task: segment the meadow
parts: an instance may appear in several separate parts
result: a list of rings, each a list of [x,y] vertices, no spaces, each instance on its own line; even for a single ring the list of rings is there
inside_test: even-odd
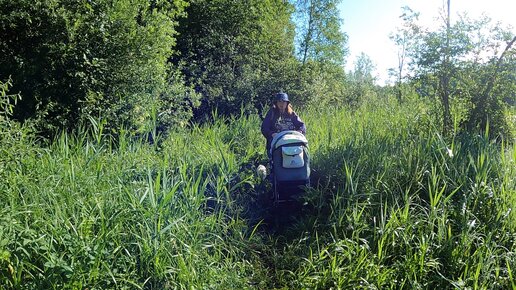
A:
[[[151,143],[122,131],[115,134],[104,130],[105,120],[91,120],[92,126],[74,133],[63,133],[50,142],[39,139],[26,128],[3,121],[0,142],[0,288],[13,289],[516,289],[516,199],[516,141],[502,139],[488,140],[488,132],[476,134],[461,133],[458,120],[451,136],[441,137],[438,112],[431,102],[415,99],[401,104],[387,99],[368,103],[358,108],[331,108],[304,110],[298,112],[307,124],[312,168],[312,188],[308,189],[300,210],[288,218],[274,217],[263,201],[267,185],[253,173],[257,165],[266,163],[264,140],[259,131],[260,118],[255,115],[226,118],[215,115],[212,123],[174,131],[157,138]]]

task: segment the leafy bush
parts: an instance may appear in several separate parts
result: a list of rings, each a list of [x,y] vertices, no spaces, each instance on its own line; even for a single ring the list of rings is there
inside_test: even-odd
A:
[[[224,115],[238,114],[240,107],[252,113],[268,102],[273,92],[280,90],[286,90],[294,72],[294,28],[290,19],[291,3],[276,0],[264,2],[255,0],[239,2],[225,0],[209,1],[191,1],[186,10],[188,17],[180,19],[178,29],[179,33],[177,47],[179,53],[172,58],[172,62],[181,68],[187,82],[202,96],[201,105],[196,112],[197,119],[209,118],[214,110]]]
[[[88,116],[106,118],[113,129],[121,126],[139,128],[148,117],[152,108],[170,109],[170,102],[175,103],[174,111],[187,113],[177,115],[177,119],[190,117],[184,107],[195,104],[196,95],[184,86],[181,78],[173,77],[176,71],[167,65],[168,58],[172,55],[175,42],[177,18],[181,16],[186,5],[185,1],[177,0],[158,3],[140,0],[109,1],[105,0],[89,2],[80,1],[20,0],[1,0],[0,5],[1,16],[0,21],[0,50],[3,56],[0,60],[0,80],[12,76],[13,90],[19,92],[23,98],[16,106],[14,116],[19,120],[35,119],[39,129],[46,133],[54,132],[58,128],[75,128],[80,120]],[[169,112],[166,123],[171,123]]]

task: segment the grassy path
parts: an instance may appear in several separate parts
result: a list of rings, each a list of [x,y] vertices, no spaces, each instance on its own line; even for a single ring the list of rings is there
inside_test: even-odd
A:
[[[232,119],[215,118],[215,123],[171,134],[156,144],[146,144],[121,135],[116,143],[100,132],[63,135],[48,146],[36,146],[31,134],[3,134],[0,145],[0,288],[11,289],[367,289],[403,288],[412,289],[515,289],[514,270],[516,266],[516,216],[513,209],[516,204],[516,149],[514,144],[490,142],[480,135],[458,135],[444,139],[435,131],[436,117],[432,107],[419,101],[401,106],[387,101],[352,111],[346,110],[300,112],[307,123],[315,187],[306,195],[304,208],[291,219],[277,221],[283,228],[267,226],[259,209],[256,195],[261,192],[253,167],[265,161],[263,139],[258,131],[259,119],[255,116]]]

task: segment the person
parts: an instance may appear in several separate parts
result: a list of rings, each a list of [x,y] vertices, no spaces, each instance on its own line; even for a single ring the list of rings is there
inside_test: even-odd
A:
[[[272,140],[277,133],[288,130],[294,130],[300,132],[304,135],[306,135],[306,126],[299,116],[293,111],[292,106],[286,93],[281,92],[274,95],[273,99],[273,103],[270,109],[267,113],[261,125],[261,131],[267,141],[266,146],[267,153],[270,159],[270,148]]]

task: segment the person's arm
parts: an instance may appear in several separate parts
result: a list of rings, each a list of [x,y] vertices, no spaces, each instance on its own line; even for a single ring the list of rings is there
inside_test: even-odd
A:
[[[272,134],[275,133],[273,130],[271,130],[273,120],[272,119],[272,110],[269,110],[264,119],[261,126],[261,131],[265,138],[269,139],[272,138]]]
[[[306,135],[306,128],[305,124],[300,118],[297,114],[294,113],[293,122],[294,126],[295,126],[297,131],[299,131],[304,135]]]

